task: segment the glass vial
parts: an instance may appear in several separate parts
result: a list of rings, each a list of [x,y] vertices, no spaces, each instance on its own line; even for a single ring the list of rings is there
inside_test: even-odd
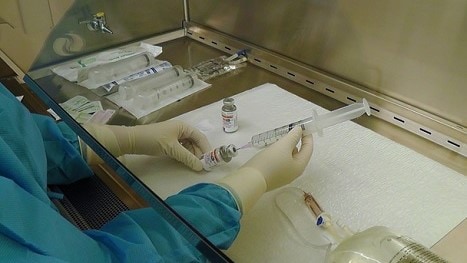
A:
[[[234,132],[238,130],[237,111],[237,107],[234,103],[234,99],[229,97],[230,98],[225,98],[223,101],[222,111],[223,127],[224,132],[229,133],[230,133]]]
[[[200,159],[203,164],[203,169],[207,171],[210,171],[212,167],[220,165],[224,163],[227,163],[231,161],[233,157],[237,156],[237,150],[235,145],[231,144],[229,145],[224,145],[214,149],[209,152],[203,154]]]

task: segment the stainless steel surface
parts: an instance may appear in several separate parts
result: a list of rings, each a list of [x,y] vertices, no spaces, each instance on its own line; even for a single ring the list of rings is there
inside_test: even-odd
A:
[[[117,46],[169,32],[182,28],[182,23],[184,15],[183,1],[161,0],[146,0],[134,2],[119,0],[102,0],[98,1],[86,0],[78,0],[70,7],[62,18],[60,22],[56,24],[48,36],[41,50],[31,68],[37,69],[47,65],[56,64],[72,58],[107,49]],[[113,34],[102,34],[100,30],[92,31],[88,30],[87,24],[80,24],[79,21],[85,21],[90,19],[99,12],[104,12],[107,26],[112,30]]]
[[[190,22],[188,23],[187,36],[195,40],[225,52],[232,53],[239,49],[247,49],[249,61],[254,64],[276,74],[347,104],[366,98],[370,103],[373,115],[391,123],[467,157],[467,139],[465,127],[458,125],[400,101],[330,74],[305,65],[299,62],[227,35],[210,30]]]
[[[191,21],[200,24],[297,61],[356,84],[373,92],[383,94],[457,125],[459,129],[465,130],[467,123],[467,108],[465,104],[467,93],[465,86],[467,82],[467,25],[465,15],[467,8],[467,1],[448,0],[442,2],[433,0],[423,1],[376,1],[368,0],[334,1],[228,0],[190,0],[189,4]]]
[[[118,115],[111,120],[111,124],[118,124],[131,125],[163,121],[252,88],[268,82],[273,83],[297,95],[329,110],[333,110],[342,107],[344,103],[324,94],[320,89],[313,89],[302,83],[298,83],[293,79],[269,71],[253,63],[249,63],[248,66],[212,79],[208,81],[212,86],[163,108],[147,116],[137,120],[128,112],[104,98],[99,98],[92,92],[75,84],[70,83],[60,77],[51,75],[43,76],[47,69],[29,73],[49,94],[56,102],[62,102],[78,94],[87,97],[91,100],[100,100],[104,107],[117,110]],[[443,148],[432,142],[397,126],[396,124],[373,117],[362,116],[356,122],[418,152],[463,174],[467,175],[467,158],[453,151]],[[163,53],[157,58],[168,60],[174,65],[179,65],[185,68],[190,68],[202,61],[227,54],[225,52],[187,37],[177,39],[158,44],[163,47]],[[316,80],[316,85],[325,89],[330,86],[320,80]],[[224,50],[230,53],[234,51],[234,46],[223,46]]]
[[[7,25],[11,27],[13,30],[14,28],[14,26],[4,19],[0,17],[0,26],[3,25]]]
[[[340,15],[345,15],[352,18],[360,11],[363,20],[369,15],[366,10],[360,10],[360,4],[352,8],[344,4],[328,3],[318,6],[313,2],[292,3],[255,1],[246,8],[240,8],[243,2],[220,1],[215,4],[201,6],[198,1],[180,1],[176,4],[163,1],[153,2],[140,2],[128,9],[135,13],[143,7],[164,10],[164,15],[155,17],[156,27],[147,27],[151,20],[143,17],[136,19],[130,14],[124,13],[114,6],[125,5],[119,1],[110,4],[106,1],[92,2],[83,0],[76,1],[48,38],[36,66],[58,62],[125,43],[132,42],[140,38],[156,35],[153,39],[168,35],[179,38],[186,29],[189,37],[229,53],[238,48],[248,47],[252,51],[250,61],[254,64],[341,101],[347,103],[367,97],[374,110],[372,114],[467,157],[467,129],[465,125],[466,108],[461,103],[467,96],[467,90],[459,85],[451,85],[447,88],[441,87],[433,82],[420,88],[412,84],[434,76],[415,74],[406,84],[410,86],[399,91],[399,85],[384,85],[392,82],[381,82],[377,86],[371,85],[359,71],[366,69],[360,64],[367,55],[339,43],[318,41],[319,37],[330,34],[316,27],[318,24],[336,34],[328,41],[338,41],[340,34],[345,40],[352,31],[348,32],[342,29],[343,23],[338,23],[333,27],[328,27],[327,23],[342,22]],[[76,21],[93,14],[94,10],[105,11],[107,17],[115,17],[109,24],[116,23],[116,30],[111,26],[120,36],[108,39],[109,34],[75,31]],[[63,39],[64,32],[83,38],[81,49],[72,48],[73,44],[60,55],[55,53],[56,39]],[[405,75],[393,70],[400,69],[399,65],[392,63],[401,59],[378,60],[384,76],[388,79],[397,77],[398,81],[405,81]],[[393,33],[389,40],[400,40],[402,35],[398,27],[390,26],[378,20],[373,23],[383,23],[381,29]],[[369,45],[368,34],[359,34],[350,39],[350,47],[359,47],[353,42],[358,40]],[[356,23],[349,27],[357,32],[364,32],[373,26]],[[159,119],[158,112],[138,120],[139,124]],[[368,52],[386,52],[388,48],[385,43],[371,48]],[[193,22],[183,23],[187,28],[182,28],[182,22],[189,19],[202,23],[222,32],[215,31]],[[271,13],[267,16],[252,16],[260,7]],[[413,53],[405,52],[391,53],[395,58],[406,58]],[[419,64],[415,68],[426,66],[423,60],[417,60]],[[438,74],[457,74],[456,71],[443,71]],[[121,26],[132,28],[132,32],[122,31]],[[386,14],[384,10],[377,9],[373,12]],[[437,102],[425,100],[425,96],[429,96]],[[347,52],[353,52],[359,56],[348,56]],[[332,56],[331,50],[343,56]],[[431,107],[438,107],[440,112],[432,111]],[[230,8],[221,11],[227,4],[231,4]],[[457,76],[467,80],[467,74]],[[285,31],[293,32],[291,39]],[[285,10],[286,12],[272,12],[277,9]],[[390,11],[393,4],[386,4]],[[169,30],[171,34],[159,34]],[[217,42],[228,45],[220,47]],[[448,63],[457,63],[457,58]],[[392,21],[388,18],[382,21]],[[249,27],[246,23],[255,25]],[[383,36],[376,34],[375,38]],[[331,43],[333,48],[327,48]],[[466,63],[463,59],[459,63]],[[391,76],[395,72],[397,76]]]
[[[224,98],[244,91],[250,89],[267,82],[274,83],[283,88],[295,94],[327,109],[333,110],[343,106],[343,103],[303,85],[297,83],[287,78],[278,75],[261,68],[253,64],[248,64],[248,66],[228,74],[207,81],[213,85],[206,90],[202,91],[162,109],[155,113],[150,120],[144,121],[159,121],[166,120],[208,104],[218,101]],[[373,117],[362,116],[356,122],[418,152],[467,176],[467,163],[466,158],[459,154],[445,148],[440,147],[434,143],[401,128],[392,123]],[[180,65],[187,69],[204,60],[226,54],[225,53],[193,40],[186,38],[181,38],[161,44],[164,51],[160,57],[172,62],[175,65]]]

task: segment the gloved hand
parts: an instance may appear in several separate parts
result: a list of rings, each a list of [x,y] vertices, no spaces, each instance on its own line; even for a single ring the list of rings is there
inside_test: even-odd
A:
[[[139,125],[131,127],[106,125],[88,124],[84,126],[86,130],[104,146],[109,151],[116,157],[126,154],[140,154],[158,156],[168,156],[183,163],[187,166],[196,171],[202,171],[202,164],[199,158],[202,154],[211,150],[211,147],[205,135],[195,128],[183,122],[174,120],[144,125]],[[87,146],[85,156],[90,164],[99,162],[100,158]]]
[[[249,210],[264,193],[289,183],[302,174],[310,159],[313,149],[313,140],[311,135],[306,136],[302,136],[302,129],[298,126],[293,129],[285,136],[275,143],[257,154],[245,164],[237,171],[219,181],[219,184],[226,187],[236,198],[240,206],[243,213]],[[302,142],[299,151],[296,146],[301,138]]]

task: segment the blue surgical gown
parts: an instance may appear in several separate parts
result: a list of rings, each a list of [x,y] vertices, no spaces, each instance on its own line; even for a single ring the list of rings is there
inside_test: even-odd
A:
[[[31,114],[0,82],[0,262],[205,262],[203,255],[191,245],[168,223],[154,209],[146,208],[123,212],[100,229],[81,231],[60,215],[48,196],[46,189],[48,183],[60,184],[72,182],[93,174],[80,155],[76,135],[64,124],[57,123],[49,117]],[[221,249],[227,249],[238,234],[240,215],[233,197],[223,188],[213,184],[197,184],[167,199],[166,202],[214,244]]]

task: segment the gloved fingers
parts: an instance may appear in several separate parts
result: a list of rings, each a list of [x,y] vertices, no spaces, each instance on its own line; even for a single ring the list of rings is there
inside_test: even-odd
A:
[[[205,153],[207,152],[203,151],[198,147],[193,147],[193,151],[192,152],[196,157],[200,157]]]
[[[180,138],[179,143],[188,150],[193,153],[195,151],[195,147],[191,141],[186,139],[181,139]]]
[[[289,133],[291,137],[292,143],[295,147],[301,139],[302,137],[303,131],[301,127],[302,126],[295,126]]]
[[[183,140],[179,140],[180,144],[196,156],[199,157],[204,153],[201,149],[190,140],[186,139],[181,139]]]
[[[295,147],[292,152],[292,156],[296,156],[294,155],[298,154],[298,152],[299,152],[297,147]]]
[[[291,153],[300,140],[302,136],[302,131],[301,127],[297,126],[295,126],[289,133],[279,140],[276,144],[278,144],[284,147],[290,148]]]
[[[211,150],[211,146],[207,138],[202,132],[195,128],[185,123],[181,122],[180,123],[180,128],[178,131],[178,139],[183,139],[192,141],[197,147],[199,147],[202,152],[203,153],[207,152]]]
[[[191,152],[179,143],[175,143],[175,144],[168,148],[167,151],[167,156],[168,156],[182,163],[188,167],[196,171],[200,171],[203,169],[201,160]]]
[[[313,151],[313,138],[311,134],[310,135],[304,136],[302,138],[301,146],[299,151],[295,154],[293,155],[294,157],[294,159],[307,163],[310,159]]]

